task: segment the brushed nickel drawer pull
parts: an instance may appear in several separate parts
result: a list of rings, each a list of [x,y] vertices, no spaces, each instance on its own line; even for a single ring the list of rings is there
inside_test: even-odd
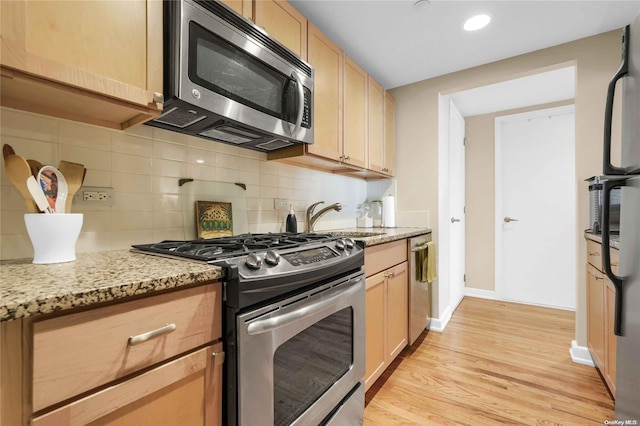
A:
[[[600,256],[600,253],[598,252],[588,252],[588,255],[591,256]]]
[[[140,344],[153,338],[161,335],[170,333],[176,330],[176,324],[168,324],[160,328],[144,333],[134,336],[130,336],[128,341],[129,345],[134,346]]]
[[[600,276],[597,276],[596,274],[595,279],[598,280],[603,280],[604,278]]]

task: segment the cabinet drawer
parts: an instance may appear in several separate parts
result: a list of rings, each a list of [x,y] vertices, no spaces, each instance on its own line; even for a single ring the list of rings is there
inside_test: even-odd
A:
[[[401,263],[407,261],[407,239],[403,239],[387,243],[365,248],[365,272],[367,277],[370,276]]]
[[[597,242],[591,240],[587,240],[587,259],[589,263],[601,271],[603,270],[602,263],[601,244]]]
[[[173,292],[42,321],[33,323],[33,410],[37,411],[64,400],[204,344],[217,340],[221,337],[221,282]],[[128,338],[163,328],[170,324],[176,325],[173,331],[168,330],[139,344],[131,345]]]
[[[221,409],[222,363],[215,360],[225,358],[213,355],[222,352],[222,342],[209,346],[162,365],[126,381],[114,385],[34,419],[31,424],[37,426],[83,425],[96,423],[102,425],[158,425],[162,424],[201,425],[221,425]]]

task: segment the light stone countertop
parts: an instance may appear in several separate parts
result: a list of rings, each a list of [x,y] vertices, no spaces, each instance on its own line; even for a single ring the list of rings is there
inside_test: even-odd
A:
[[[427,234],[432,232],[430,228],[422,227],[407,227],[385,228],[357,228],[343,228],[316,232],[334,233],[338,235],[343,233],[353,239],[365,241],[366,247],[373,246],[402,239],[410,238],[415,236]],[[348,235],[352,233],[380,234],[363,237],[361,236]]]
[[[594,234],[590,232],[585,232],[584,234],[585,238],[599,243],[602,244],[602,238],[601,234]],[[610,239],[610,247],[618,249],[620,248],[620,243],[619,236],[615,235],[617,236],[611,236]]]
[[[222,278],[222,268],[199,262],[169,258],[123,250],[77,254],[77,261],[46,265],[33,265],[31,259],[7,260],[0,262],[0,321],[8,321],[120,299]],[[430,228],[346,228],[319,232],[352,233],[351,232],[380,234],[365,237],[351,236],[351,238],[364,241],[367,246],[373,246],[397,240],[430,233]]]
[[[33,265],[31,259],[7,260],[0,262],[0,321],[7,321],[104,302],[122,299],[129,297],[206,281],[217,280],[222,277],[222,268],[204,263],[188,261],[132,252],[128,250],[118,250],[105,252],[77,254],[77,261],[45,265]]]

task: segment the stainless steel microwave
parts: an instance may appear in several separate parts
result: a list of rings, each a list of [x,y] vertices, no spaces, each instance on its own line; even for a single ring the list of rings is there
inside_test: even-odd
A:
[[[153,126],[251,149],[266,152],[296,144],[313,144],[313,68],[262,30],[218,1],[206,0],[164,0],[164,95],[163,114],[146,123]]]

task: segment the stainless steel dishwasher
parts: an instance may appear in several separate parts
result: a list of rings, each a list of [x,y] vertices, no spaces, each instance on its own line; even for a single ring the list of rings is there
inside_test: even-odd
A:
[[[412,345],[429,324],[431,317],[431,285],[426,282],[422,282],[418,276],[418,264],[421,254],[426,254],[427,246],[427,242],[431,241],[431,233],[408,239],[408,250],[409,254],[408,258],[409,266],[409,344]]]

